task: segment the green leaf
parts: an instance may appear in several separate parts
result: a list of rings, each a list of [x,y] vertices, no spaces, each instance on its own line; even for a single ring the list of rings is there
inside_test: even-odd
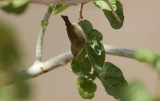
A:
[[[136,51],[135,49],[134,57],[138,60],[143,62],[147,62],[151,64],[154,64],[156,62],[157,58],[156,54],[151,51],[144,49],[137,49]]]
[[[94,2],[96,6],[102,9],[102,10],[106,10],[111,11],[111,9],[110,8],[106,2],[102,0],[99,0]],[[116,1],[118,0],[109,0],[109,1],[112,6],[115,12],[117,10]]]
[[[22,99],[26,99],[30,96],[31,92],[31,89],[29,85],[25,82],[21,80],[22,81],[18,81],[20,82],[16,83],[15,87],[16,91],[13,91],[16,93],[14,93],[16,97]]]
[[[88,40],[96,39],[97,40],[101,41],[103,38],[102,34],[97,30],[95,29],[93,29],[89,31],[86,36],[87,36]]]
[[[159,74],[160,72],[160,56],[157,54],[149,50],[145,49],[136,49],[133,55],[135,59],[139,60],[137,61],[145,62],[153,66],[153,70],[154,68]]]
[[[94,4],[99,8],[103,10],[103,12],[107,18],[112,28],[117,29],[121,28],[123,26],[124,18],[123,11],[123,7],[120,1],[118,0],[109,0],[109,1],[118,17],[120,18],[120,21],[117,19],[116,18],[115,14],[114,16],[110,8],[105,1],[99,0],[97,1],[95,1]]]
[[[77,87],[78,89],[82,89],[86,91],[92,93],[90,92],[95,92],[97,88],[96,84],[91,80],[87,79],[89,78],[82,77],[78,77],[77,82]]]
[[[48,23],[47,24],[46,20],[42,20],[41,22],[41,26],[44,30],[45,29]]]
[[[85,33],[86,34],[88,34],[90,30],[94,29],[93,28],[92,24],[87,20],[81,20],[83,21],[79,22],[79,24]]]
[[[15,8],[18,8],[25,5],[30,1],[28,0],[12,0],[12,3]]]
[[[77,81],[78,86],[80,83],[80,85],[85,83],[87,80],[87,78],[83,77],[79,77],[78,76]],[[79,86],[78,87],[79,89]]]
[[[100,42],[103,38],[102,34],[97,30],[95,28],[94,30],[92,25],[89,21],[85,20],[84,20],[79,23],[81,27],[85,33],[87,38],[87,43],[85,48],[87,51],[88,57],[90,62],[92,66],[95,70],[95,72],[96,72],[100,71],[103,66],[105,58],[105,53],[104,48],[101,42]]]
[[[92,99],[94,97],[94,93],[90,93],[85,91],[81,91],[81,89],[79,92],[80,96],[84,99]]]
[[[7,96],[1,94],[6,92],[0,92],[0,101],[23,101],[23,100],[28,98],[30,93],[30,89],[29,85],[25,82],[24,81],[26,78],[23,77],[23,75],[27,75],[25,73],[19,74],[19,72],[17,72],[17,68],[19,71],[19,66],[21,66],[21,55],[17,42],[17,37],[15,36],[16,34],[13,28],[7,24],[1,21],[0,22],[0,71],[2,75],[7,75],[5,74],[12,76],[9,80],[15,84],[12,86],[14,89],[12,89],[14,93],[9,94],[11,90],[7,90]],[[3,84],[2,82],[1,84]]]
[[[97,40],[101,41],[103,38],[102,34],[97,30],[92,28],[94,27],[92,25],[88,20],[84,20],[80,22],[79,23],[79,24],[85,33],[88,40],[91,40],[96,38]]]
[[[13,69],[15,65],[19,63],[20,61],[20,52],[16,42],[17,40],[15,36],[14,37],[15,32],[10,26],[5,23],[1,21],[0,22],[0,69],[5,69],[7,70],[8,68]],[[11,67],[13,68],[10,68]]]
[[[142,83],[138,81],[135,81],[133,82],[128,86],[125,88],[122,94],[122,99],[121,97],[122,100],[120,101],[154,101],[151,96],[150,96],[148,92]]]
[[[73,72],[79,76],[85,76],[89,75],[89,73],[91,70],[91,65],[89,61],[88,57],[86,57],[86,52],[84,48],[83,50],[77,57],[77,58],[72,59],[71,65],[72,67]]]
[[[157,54],[157,58],[154,65],[156,70],[156,71],[160,73],[160,56],[158,55]]]
[[[101,69],[103,66],[105,59],[105,52],[104,47],[100,41],[98,41],[95,39],[93,40],[91,40],[87,43],[86,48],[89,60],[91,64],[95,71],[96,72],[98,73]]]
[[[160,98],[153,98],[155,99],[151,101],[160,101]]]
[[[27,7],[29,0],[6,0],[6,2],[5,0],[1,6],[0,4],[0,8],[6,12],[10,13],[19,14],[23,13]]]
[[[116,66],[109,62],[105,62],[104,66],[103,67],[98,75],[98,77],[101,81],[107,93],[115,98],[120,98],[121,91],[124,86],[127,85],[127,81],[125,79],[121,70]]]
[[[79,23],[81,27],[85,33],[87,38],[89,39],[87,40],[91,40],[96,37],[97,40],[101,41],[103,38],[102,34],[97,30],[92,28],[94,27],[92,25],[88,20],[84,20],[80,22]]]
[[[55,4],[54,11],[54,15],[58,14],[70,7],[70,5],[64,4]]]
[[[77,87],[79,91],[79,95],[80,94],[82,98],[87,99],[92,99],[94,96],[94,92],[96,91],[97,87],[95,83],[91,80],[88,79],[84,77],[79,77],[77,80]]]
[[[16,99],[12,96],[7,93],[6,90],[2,89],[0,91],[0,101],[16,101]]]

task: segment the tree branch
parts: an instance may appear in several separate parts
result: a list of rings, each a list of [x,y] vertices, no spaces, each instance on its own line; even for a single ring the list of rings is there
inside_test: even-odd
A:
[[[30,0],[30,2],[37,3],[46,4],[50,4],[50,3],[54,4],[55,3],[60,3],[63,4],[61,3],[65,4],[63,3],[73,5],[77,4],[86,3],[94,0]]]
[[[42,60],[43,52],[42,54],[43,46],[43,42],[44,36],[46,29],[47,24],[48,26],[48,21],[53,11],[53,7],[49,6],[47,11],[44,16],[41,22],[41,28],[38,36],[36,50],[36,59],[37,61],[41,61]]]
[[[65,64],[69,62],[70,62],[73,57],[70,51],[63,53],[55,57],[53,57],[43,62],[35,62],[32,66],[18,72],[19,75],[16,76],[23,76],[25,80],[33,78],[50,71],[64,65]],[[123,48],[118,47],[109,45],[104,45],[105,50],[106,54],[111,55],[120,56],[129,58],[134,59],[134,50]],[[0,86],[4,86],[14,83],[14,81],[12,77],[13,77],[12,75],[8,75],[6,76],[0,77]]]
[[[125,48],[123,48],[115,46],[108,45],[104,45],[105,50],[106,54],[118,56],[129,58],[134,59],[134,50],[129,49]]]

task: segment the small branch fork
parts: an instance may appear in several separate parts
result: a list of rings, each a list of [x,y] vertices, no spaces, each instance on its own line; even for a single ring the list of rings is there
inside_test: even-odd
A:
[[[52,13],[53,9],[52,7],[49,7],[46,13],[45,14],[44,18],[42,19],[42,23],[39,35],[37,40],[36,53],[36,59],[32,66],[29,67],[25,69],[18,71],[18,76],[20,76],[24,77],[25,80],[33,78],[45,73],[61,66],[64,66],[64,64],[67,64],[73,57],[71,53],[71,51],[68,51],[59,55],[55,57],[53,57],[45,61],[42,61],[42,56],[43,56],[42,52],[43,40],[46,29],[48,22],[49,19]],[[106,45],[104,45],[105,50],[106,54],[114,55],[134,59],[134,50],[127,49],[114,46]],[[0,86],[4,86],[15,83],[14,82],[13,77],[13,75],[6,75],[8,76],[4,76],[0,77]],[[81,5],[81,8],[83,8],[83,5]],[[80,17],[82,17],[81,15]]]
[[[61,54],[55,57],[53,57],[43,62],[35,62],[32,66],[18,72],[18,74],[22,75],[26,80],[29,79],[36,77],[47,72],[62,66],[67,63],[70,62],[70,61],[73,57],[71,53],[71,51],[67,51],[67,52]],[[133,53],[134,55],[134,50],[127,49],[109,45],[104,45],[105,50],[106,54],[111,55],[119,56],[134,59]],[[12,79],[13,76],[9,75],[8,76],[2,77],[0,77],[0,86],[4,86],[14,83],[14,81]]]

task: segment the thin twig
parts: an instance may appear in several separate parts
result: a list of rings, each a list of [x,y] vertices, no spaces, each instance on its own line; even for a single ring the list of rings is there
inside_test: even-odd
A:
[[[71,72],[73,72],[71,68],[66,65],[68,64],[63,64],[63,67],[67,70]]]
[[[108,5],[110,8],[112,12],[112,13],[117,21],[120,23],[122,23],[122,21],[115,11],[114,11],[113,7],[108,0],[105,0]]]
[[[80,4],[79,11],[79,17],[78,21],[81,21],[83,18],[83,8],[85,3],[81,3],[83,4]]]
[[[54,4],[56,3],[65,4],[63,3],[67,4],[72,5],[84,3],[94,1],[92,0],[28,0],[32,3],[36,3],[47,4],[53,3]]]
[[[46,29],[46,27],[48,23],[48,21],[53,11],[53,9],[50,5],[49,7],[43,18],[41,22],[41,28],[38,36],[36,48],[36,59],[37,61],[41,61],[42,60],[43,52],[42,54],[43,46],[43,42],[44,36]]]

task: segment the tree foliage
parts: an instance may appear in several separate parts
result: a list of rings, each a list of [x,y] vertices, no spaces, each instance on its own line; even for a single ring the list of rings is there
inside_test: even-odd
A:
[[[71,64],[71,68],[73,72],[77,75],[77,83],[76,83],[78,91],[81,97],[85,99],[92,99],[95,95],[96,89],[98,89],[96,84],[95,79],[99,79],[104,87],[106,93],[112,96],[116,99],[120,99],[122,101],[160,101],[158,97],[154,97],[150,96],[148,92],[142,83],[138,81],[134,82],[128,83],[119,67],[109,62],[105,61],[106,57],[105,56],[105,50],[103,45],[101,41],[103,40],[103,34],[95,28],[94,28],[92,24],[89,20],[85,19],[81,19],[78,24],[82,29],[84,31],[87,41],[83,49],[79,52],[77,56],[72,59]],[[17,68],[13,68],[20,64],[20,60],[21,60],[19,51],[15,39],[13,31],[10,28],[0,21],[0,70],[8,74],[11,73],[11,74],[15,73],[15,77],[11,78],[15,81],[15,85],[14,85],[16,93],[12,95],[7,95],[7,93],[0,89],[1,90],[0,95],[0,100],[7,101],[19,101],[23,101],[29,96],[30,90],[28,84],[24,80],[26,79],[20,74],[16,73]],[[97,8],[102,10],[104,15],[113,29],[120,29],[123,25],[124,20],[123,7],[122,3],[118,0],[107,0],[105,1],[101,0],[93,1],[93,5]],[[145,62],[151,64],[154,68],[159,74],[160,68],[160,59],[159,55],[145,49],[137,49],[134,54],[134,58],[140,61]],[[5,0],[0,6],[1,10],[5,11],[5,12],[17,14],[21,14],[25,11],[29,4],[29,0]],[[52,8],[54,15],[58,14],[70,7],[72,5],[64,4],[47,5]],[[42,21],[41,26],[45,28],[47,25],[47,23]]]

